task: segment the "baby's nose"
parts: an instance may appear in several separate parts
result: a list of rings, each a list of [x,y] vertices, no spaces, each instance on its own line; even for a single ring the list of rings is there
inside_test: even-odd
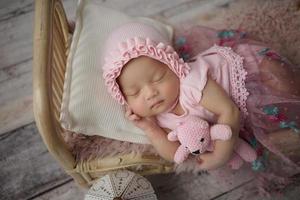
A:
[[[146,99],[149,100],[156,96],[158,93],[158,92],[155,88],[151,86],[147,86],[146,91]]]

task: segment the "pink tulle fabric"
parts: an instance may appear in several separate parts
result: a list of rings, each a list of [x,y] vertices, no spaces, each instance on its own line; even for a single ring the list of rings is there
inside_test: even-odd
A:
[[[281,123],[284,122],[295,125],[294,128],[291,126],[285,128],[290,128],[296,135],[300,125],[300,93],[276,89],[284,82],[288,82],[291,86],[299,89],[300,85],[299,79],[300,75],[300,68],[290,63],[287,59],[280,56],[277,52],[273,51],[263,44],[248,37],[238,31],[230,30],[228,32],[234,35],[229,41],[228,37],[223,40],[219,33],[222,32],[210,28],[198,26],[188,27],[187,31],[181,31],[177,32],[177,38],[184,37],[188,47],[191,60],[199,52],[206,50],[212,45],[217,44],[223,46],[229,46],[239,55],[243,57],[243,63],[246,74],[242,73],[246,90],[237,91],[237,93],[244,93],[241,98],[248,96],[246,100],[246,107],[248,114],[245,120],[244,125],[241,130],[240,135],[250,143],[255,140],[259,147],[259,154],[263,157],[266,152],[269,151],[280,157],[283,162],[279,161],[273,164],[265,157],[264,164],[267,169],[279,174],[286,176],[293,174],[300,170],[300,165],[299,160],[292,160],[281,152],[269,141],[268,136],[269,133],[282,130]],[[287,73],[276,73],[269,68],[264,67],[262,63],[264,59],[273,60],[280,62],[282,66],[286,69]],[[264,110],[268,108],[275,108],[280,114],[269,116]],[[272,81],[275,87],[268,86],[268,81]]]

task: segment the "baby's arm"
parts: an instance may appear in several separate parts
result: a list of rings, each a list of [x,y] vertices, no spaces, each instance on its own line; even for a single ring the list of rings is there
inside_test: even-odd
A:
[[[174,156],[180,144],[179,142],[169,141],[167,138],[167,134],[168,132],[157,125],[154,129],[147,131],[145,131],[146,134],[154,147],[158,152],[160,156],[167,160],[171,162],[174,162]]]
[[[214,151],[209,153],[205,153],[199,156],[200,158],[199,162],[202,169],[215,169],[224,165],[230,159],[234,149],[234,146],[237,140],[239,133],[240,117],[240,113],[238,108],[231,99],[225,91],[220,85],[210,78],[209,78],[203,91],[203,95],[200,104],[208,110],[216,114],[218,117],[217,124],[226,124],[230,126],[232,130],[232,137],[228,140],[224,141],[220,140],[216,140],[215,143]]]
[[[135,124],[134,125],[143,130],[154,147],[157,151],[161,157],[171,162],[174,162],[174,156],[176,151],[180,145],[180,143],[178,142],[174,142],[170,141],[167,139],[167,135],[171,130],[166,129],[162,129],[162,128],[158,126],[155,120],[150,118],[142,118],[133,113],[129,110],[127,109],[125,116],[131,121]]]

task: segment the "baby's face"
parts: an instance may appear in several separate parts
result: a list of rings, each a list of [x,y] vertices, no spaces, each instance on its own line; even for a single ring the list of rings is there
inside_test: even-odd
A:
[[[167,65],[156,60],[145,56],[141,56],[132,60],[123,67],[121,74],[118,78],[118,83],[125,98],[129,106],[134,113],[142,117],[147,117],[154,116],[161,113],[166,111],[171,108],[176,101],[178,97],[179,93],[179,79],[174,72],[171,71]]]

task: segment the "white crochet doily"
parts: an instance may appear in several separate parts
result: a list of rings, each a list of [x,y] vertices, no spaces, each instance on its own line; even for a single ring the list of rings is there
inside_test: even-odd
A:
[[[129,171],[125,170],[118,170],[107,175],[103,177],[96,181],[85,196],[85,200],[158,200],[151,185],[149,181],[145,178],[139,175]]]

